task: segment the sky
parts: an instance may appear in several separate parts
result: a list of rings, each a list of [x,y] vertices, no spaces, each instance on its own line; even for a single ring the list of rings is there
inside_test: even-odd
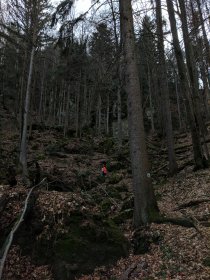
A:
[[[83,13],[87,11],[91,5],[91,0],[75,0],[75,3],[76,15],[79,14]],[[60,0],[51,0],[54,5],[58,4],[62,1]]]
[[[76,3],[76,9],[78,13],[82,13],[87,11],[89,8],[91,4],[91,0],[76,0],[75,5]]]

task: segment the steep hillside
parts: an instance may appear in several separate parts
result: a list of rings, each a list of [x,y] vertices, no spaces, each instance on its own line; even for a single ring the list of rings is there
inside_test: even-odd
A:
[[[167,178],[167,171],[166,152],[163,142],[157,137],[148,137],[147,141],[152,165],[152,177],[158,203],[161,213],[168,218],[163,224],[154,223],[147,227],[133,231],[132,225],[133,203],[131,184],[131,171],[127,141],[120,151],[111,138],[92,138],[87,136],[81,139],[72,137],[64,139],[60,132],[52,129],[44,131],[37,127],[32,132],[30,139],[29,155],[28,159],[31,179],[35,182],[45,179],[43,183],[34,190],[25,218],[15,235],[13,243],[6,260],[3,275],[3,280],[24,279],[82,279],[208,279],[210,255],[209,257],[210,195],[209,188],[210,184],[209,169],[193,172],[190,138],[186,133],[177,137],[176,150],[179,161],[180,173],[172,178]],[[1,152],[0,221],[0,244],[3,249],[7,243],[6,238],[15,223],[19,218],[29,189],[25,189],[21,183],[16,165],[16,160],[18,153],[19,137],[13,128],[6,127],[2,130]],[[106,179],[100,175],[101,165],[103,161],[107,161],[108,173]],[[179,225],[175,224],[178,220]]]

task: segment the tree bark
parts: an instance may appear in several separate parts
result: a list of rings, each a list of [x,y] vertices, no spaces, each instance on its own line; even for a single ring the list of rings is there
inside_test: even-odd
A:
[[[171,116],[170,105],[169,92],[168,87],[167,74],[165,56],[164,46],[163,29],[163,25],[161,5],[161,0],[156,0],[156,10],[157,32],[158,37],[157,41],[157,45],[159,58],[159,84],[161,92],[163,116],[164,128],[165,131],[168,149],[169,169],[169,174],[171,175],[175,174],[178,170],[174,148],[174,143],[173,132]]]
[[[31,85],[33,69],[33,65],[35,52],[35,46],[33,46],[31,51],[30,60],[29,72],[28,76],[27,85],[26,95],[25,102],[24,111],[23,124],[23,128],[21,141],[20,152],[20,156],[19,161],[22,168],[23,176],[24,183],[27,185],[29,184],[28,174],[27,163],[27,131],[29,112],[30,103],[31,93]]]
[[[188,71],[191,84],[191,89],[193,105],[195,110],[196,115],[196,119],[200,132],[203,137],[204,141],[205,139],[205,135],[207,132],[206,126],[201,114],[200,105],[200,97],[198,92],[199,88],[198,83],[198,74],[197,72],[195,58],[193,49],[190,37],[189,36],[188,26],[187,21],[187,16],[185,4],[182,0],[178,0],[179,2],[180,10],[181,12],[180,19],[181,17],[183,35],[185,48],[186,58]],[[206,156],[208,159],[208,150],[207,145],[206,147],[204,142],[204,146],[206,151]]]
[[[208,65],[210,66],[210,46],[209,42],[205,28],[203,17],[202,13],[200,0],[196,0],[198,8],[199,15],[200,19],[200,23],[202,28],[203,37],[206,51],[206,57]]]
[[[158,213],[158,209],[152,186],[150,175],[150,169],[147,152],[146,148],[142,105],[137,63],[136,62],[135,43],[133,21],[131,2],[131,0],[119,0],[120,8],[121,32],[122,36],[125,73],[125,91],[128,97],[128,112],[129,134],[129,141],[131,157],[133,182],[134,200],[134,226],[137,227],[152,221]]]
[[[192,100],[192,96],[190,86],[188,82],[187,71],[187,70],[185,66],[183,55],[180,45],[178,35],[176,24],[175,14],[173,4],[171,0],[167,0],[167,5],[173,40],[174,49],[177,62],[179,75],[182,91],[184,96],[185,104],[187,112],[187,116],[190,127],[193,147],[195,165],[196,169],[203,168],[204,166],[204,157],[202,149],[200,137],[199,132],[198,122],[196,120],[195,112],[194,112]]]

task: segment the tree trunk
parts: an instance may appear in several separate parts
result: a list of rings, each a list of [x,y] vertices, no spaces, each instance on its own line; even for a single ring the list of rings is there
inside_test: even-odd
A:
[[[158,37],[157,41],[157,45],[159,58],[159,84],[161,92],[162,102],[164,129],[165,131],[168,149],[169,169],[169,174],[171,175],[175,174],[178,170],[174,148],[174,143],[173,132],[171,116],[170,105],[169,92],[168,87],[167,74],[165,58],[164,44],[163,31],[161,3],[161,0],[156,0],[156,10],[157,32]]]
[[[23,128],[21,141],[20,152],[20,156],[19,161],[22,168],[23,176],[23,180],[26,185],[30,184],[29,183],[28,175],[27,162],[27,132],[28,120],[30,103],[31,91],[31,83],[33,70],[33,66],[35,51],[35,47],[33,46],[31,51],[30,60],[29,72],[28,77],[26,94],[24,110],[23,124]]]
[[[122,123],[121,104],[121,93],[122,81],[121,76],[120,59],[120,55],[117,59],[117,75],[118,79],[117,96],[117,130],[118,144],[120,148],[122,145]],[[114,5],[113,0],[108,0],[111,2],[109,2],[112,14],[113,24],[114,29],[115,45],[116,54],[119,55],[121,52],[121,43],[119,43],[119,40],[117,30],[117,22],[115,13],[114,9]]]
[[[206,51],[206,55],[207,63],[210,67],[210,46],[209,42],[205,28],[204,21],[202,13],[200,0],[196,0],[198,8],[199,15],[200,19],[200,23],[202,28],[203,37]]]
[[[100,137],[101,133],[101,128],[102,114],[102,101],[101,96],[99,93],[98,102],[98,134]]]
[[[42,109],[43,103],[44,87],[45,75],[45,61],[44,59],[43,67],[43,71],[41,79],[41,84],[40,95],[39,108],[39,112],[38,112],[41,123],[43,120],[43,113]]]
[[[80,127],[79,129],[80,123],[79,125],[80,117],[80,86],[79,84],[77,88],[76,99],[76,137],[79,137],[79,133]]]
[[[178,88],[178,84],[177,77],[176,73],[174,73],[175,87],[176,96],[177,102],[177,106],[179,121],[179,130],[183,129],[182,128],[181,112],[180,107],[180,100]]]
[[[109,135],[109,122],[110,108],[110,100],[109,93],[107,93],[107,103],[106,118],[106,134]]]
[[[68,128],[69,122],[69,109],[70,93],[70,84],[67,88],[67,93],[66,91],[67,97],[65,110],[65,114],[64,127],[64,137],[66,137],[66,133]]]
[[[187,71],[186,67],[185,66],[183,55],[179,42],[177,29],[176,24],[175,14],[173,4],[171,0],[167,0],[167,4],[171,29],[172,32],[174,49],[178,67],[178,69],[180,80],[182,91],[184,95],[186,111],[187,111],[187,116],[190,127],[193,146],[194,157],[195,163],[195,167],[196,169],[203,168],[204,162],[204,157],[201,144],[199,132],[198,122],[196,122],[196,119],[191,96],[192,96],[190,86],[188,82]]]
[[[128,98],[128,112],[129,134],[129,141],[131,157],[133,181],[134,201],[134,226],[137,227],[152,221],[158,213],[158,209],[153,190],[150,175],[150,171],[147,151],[146,148],[142,105],[137,63],[136,62],[135,43],[133,21],[131,2],[131,0],[120,0],[120,9],[121,31],[123,45],[123,49],[125,72],[125,88]]]
[[[147,62],[148,74],[148,79],[149,95],[150,111],[150,117],[151,125],[151,129],[152,135],[155,131],[154,122],[154,111],[152,99],[151,81],[152,83],[151,78],[151,76],[149,64]]]
[[[122,108],[121,103],[121,90],[120,85],[117,90],[117,130],[118,142],[119,146],[122,146],[122,121],[121,106]]]
[[[198,76],[193,48],[192,45],[189,35],[188,27],[187,22],[187,16],[185,4],[182,0],[178,0],[181,12],[181,18],[183,35],[185,48],[187,65],[190,79],[191,83],[192,96],[193,104],[195,109],[196,115],[196,120],[198,123],[199,128],[204,140],[204,147],[206,151],[206,155],[208,159],[208,154],[209,154],[207,145],[205,145],[205,135],[207,132],[206,126],[204,120],[203,120],[200,108],[200,101],[198,81]]]

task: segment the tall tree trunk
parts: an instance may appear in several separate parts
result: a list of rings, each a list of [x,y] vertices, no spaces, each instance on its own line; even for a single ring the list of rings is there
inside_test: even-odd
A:
[[[158,37],[157,41],[157,45],[159,58],[159,83],[161,94],[162,100],[162,104],[164,127],[165,132],[166,136],[168,150],[169,168],[169,174],[172,175],[176,173],[178,169],[174,148],[174,141],[172,124],[170,107],[170,103],[168,86],[167,73],[165,57],[164,45],[163,30],[163,24],[162,15],[161,4],[161,0],[156,0],[156,10],[157,32]]]
[[[209,95],[208,74],[208,63],[205,62],[208,62],[209,48],[208,44],[209,46],[208,40],[206,45],[206,38],[207,40],[206,35],[205,28],[201,11],[201,7],[199,6],[200,2],[199,0],[197,2],[200,9],[199,14],[199,21],[197,18],[197,14],[195,11],[194,5],[192,0],[190,2],[191,6],[192,20],[193,27],[195,31],[195,35],[194,35],[197,42],[197,49],[199,62],[200,66],[201,78],[203,82],[204,89],[202,93],[202,100],[204,104],[205,112],[205,116],[208,120],[209,118],[209,114],[208,103],[207,103]],[[198,32],[199,24],[201,24],[203,33],[203,38],[202,41],[199,37]],[[199,87],[199,96],[201,91]]]
[[[202,28],[203,37],[206,51],[206,55],[207,63],[209,66],[210,68],[210,46],[209,42],[205,28],[204,21],[202,13],[200,0],[196,0],[198,8],[199,15],[200,19],[200,23]]]
[[[39,108],[39,112],[38,112],[41,123],[43,120],[43,113],[42,109],[43,103],[44,87],[45,75],[45,60],[44,58],[43,67],[43,71],[41,79],[41,83],[40,96]]]
[[[66,137],[66,133],[68,128],[69,122],[69,109],[70,93],[70,84],[67,88],[67,92],[66,93],[67,97],[66,102],[65,113],[64,128],[64,137]]]
[[[182,128],[182,122],[181,115],[180,104],[180,100],[178,88],[178,82],[176,73],[174,73],[175,87],[176,96],[177,102],[177,106],[179,121],[179,130],[183,129]]]
[[[24,107],[24,100],[23,96],[25,81],[25,72],[27,57],[27,50],[25,50],[24,55],[23,62],[23,66],[21,76],[20,86],[19,99],[19,113],[18,111],[19,117],[20,134],[20,140],[22,137],[23,127],[23,123]]]
[[[192,99],[191,89],[189,83],[188,84],[187,70],[185,66],[183,55],[180,45],[178,35],[176,24],[175,14],[173,4],[171,0],[167,0],[167,4],[172,35],[173,37],[173,42],[175,54],[177,62],[179,75],[182,91],[184,95],[185,102],[185,106],[187,111],[187,116],[190,127],[193,146],[194,157],[195,165],[196,169],[203,168],[204,162],[204,157],[201,144],[198,123],[196,120],[196,118],[193,106]]]
[[[154,219],[156,214],[158,213],[158,209],[153,190],[150,175],[150,169],[147,152],[146,148],[142,105],[137,63],[136,62],[135,43],[133,21],[131,2],[131,0],[119,0],[120,8],[121,32],[122,35],[123,50],[125,69],[125,88],[128,98],[128,112],[129,134],[129,141],[131,157],[133,182],[134,200],[134,226],[137,227],[143,224],[146,224]]]
[[[117,130],[118,142],[119,146],[122,146],[122,119],[121,106],[122,108],[121,101],[121,90],[120,85],[117,90]]]
[[[80,92],[80,85],[79,83],[77,87],[76,100],[76,137],[79,137],[80,125],[80,104],[81,100],[79,99],[81,99]],[[81,81],[81,72],[80,74],[80,83]]]
[[[209,154],[205,139],[205,135],[207,132],[206,126],[201,114],[200,103],[199,89],[198,82],[198,74],[197,72],[195,58],[193,49],[190,37],[189,36],[188,26],[187,21],[187,16],[185,4],[182,0],[178,0],[179,2],[179,7],[180,5],[182,28],[184,41],[186,56],[187,65],[190,79],[191,83],[191,88],[193,104],[195,109],[197,122],[204,141],[204,147],[206,151],[206,155],[207,159]]]
[[[101,135],[101,128],[102,114],[102,101],[101,96],[99,93],[98,102],[98,135]]]
[[[24,110],[23,125],[22,137],[21,140],[20,152],[20,156],[19,161],[22,168],[23,176],[24,183],[27,185],[30,183],[28,178],[27,159],[27,131],[29,112],[30,103],[31,91],[31,85],[33,69],[33,65],[35,52],[35,46],[33,46],[31,52],[30,59],[29,72],[28,76],[26,94]]]
[[[114,9],[114,5],[113,0],[109,0],[109,3],[111,8],[112,16],[114,27],[115,46],[116,53],[119,57],[117,59],[117,70],[116,70],[118,78],[117,95],[117,130],[118,144],[120,148],[122,145],[122,116],[121,112],[122,108],[121,109],[122,104],[121,99],[121,95],[122,81],[121,76],[120,59],[121,59],[119,54],[121,54],[121,41],[119,44],[119,40],[117,32],[117,22],[115,13]]]
[[[110,97],[108,92],[107,95],[107,103],[106,118],[106,134],[109,135],[109,122],[110,108]]]
[[[147,63],[148,73],[148,79],[149,95],[150,111],[150,117],[151,125],[151,129],[152,135],[155,131],[154,122],[154,111],[152,99],[152,92],[151,88],[152,84],[151,86],[152,81],[151,78],[151,74],[150,70],[149,63]]]

